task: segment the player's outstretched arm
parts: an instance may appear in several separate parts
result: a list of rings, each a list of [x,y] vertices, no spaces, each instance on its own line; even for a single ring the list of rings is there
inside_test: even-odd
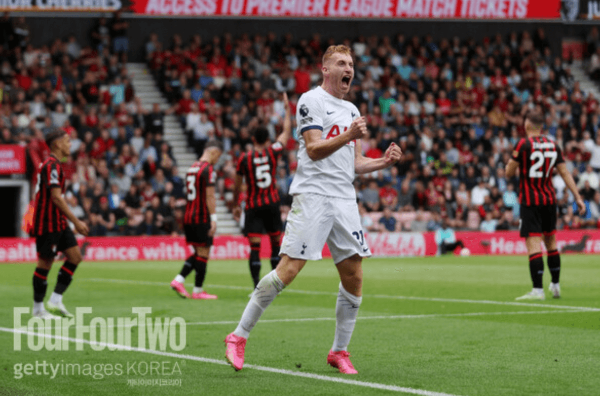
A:
[[[310,129],[302,133],[306,143],[307,154],[311,160],[316,161],[326,158],[351,141],[356,140],[357,142],[368,134],[364,117],[360,117],[353,121],[348,131],[330,139],[322,139],[322,130],[316,129]]]
[[[283,99],[285,110],[285,115],[283,123],[283,131],[276,140],[285,148],[290,137],[291,137],[292,127],[291,114],[289,102],[288,98],[286,93],[284,91],[283,95]]]
[[[87,236],[89,231],[87,225],[78,219],[72,212],[68,206],[66,202],[62,196],[62,190],[58,187],[52,187],[51,190],[51,197],[52,201],[67,218],[75,225],[76,231],[85,236]]]
[[[519,163],[513,159],[510,159],[505,169],[505,176],[508,180],[516,175]]]
[[[568,189],[572,192],[579,209],[579,214],[583,216],[587,210],[584,201],[580,195],[576,185],[572,176],[569,172],[567,168],[565,162],[558,164],[556,168],[558,172],[565,182]]]
[[[362,155],[361,145],[360,141],[357,141],[355,151],[355,174],[363,174],[368,173],[389,167],[397,162],[401,159],[402,153],[401,148],[394,143],[390,144],[383,157],[377,159],[367,158]]]

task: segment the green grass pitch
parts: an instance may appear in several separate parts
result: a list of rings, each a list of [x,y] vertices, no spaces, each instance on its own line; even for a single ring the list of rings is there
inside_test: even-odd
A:
[[[349,351],[359,375],[346,377],[325,364],[335,330],[334,310],[339,278],[331,260],[309,262],[293,284],[274,301],[250,336],[246,350],[246,367],[238,373],[225,363],[223,338],[234,329],[248,300],[251,283],[246,261],[209,261],[205,290],[219,295],[216,301],[182,300],[167,286],[183,265],[178,262],[83,262],[63,300],[68,308],[92,307],[92,317],[132,317],[131,307],[152,307],[152,317],[182,317],[186,323],[185,349],[158,354],[139,351],[96,351],[86,344],[81,352],[69,341],[69,351],[31,351],[23,335],[21,351],[14,351],[13,307],[31,307],[33,264],[0,265],[0,395],[369,395],[404,394],[473,396],[478,395],[600,395],[600,257],[590,255],[562,256],[562,300],[553,300],[547,290],[550,274],[545,274],[546,301],[520,304],[513,300],[531,289],[526,258],[493,256],[396,259],[371,259],[364,261],[364,298]],[[45,361],[49,364],[87,364],[99,367],[123,365],[123,373],[95,378],[89,374],[51,376],[35,372],[17,379],[16,368]],[[48,298],[54,287],[59,262],[49,274]],[[142,373],[151,364],[160,364],[163,371]],[[193,282],[193,274],[186,279],[189,291]],[[271,265],[263,261],[263,276]]]

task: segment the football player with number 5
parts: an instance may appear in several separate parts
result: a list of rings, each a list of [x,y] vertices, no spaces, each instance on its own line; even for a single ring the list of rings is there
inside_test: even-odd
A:
[[[280,199],[276,184],[277,163],[282,154],[291,134],[291,118],[289,102],[284,92],[283,97],[285,112],[282,132],[275,143],[270,144],[268,130],[262,126],[252,131],[254,145],[253,150],[242,154],[238,160],[234,191],[234,202],[238,203],[242,184],[244,177],[248,186],[248,197],[246,201],[244,227],[244,233],[249,240],[250,246],[249,267],[254,286],[256,287],[260,279],[261,262],[260,257],[261,236],[265,230],[270,237],[271,249],[271,265],[274,270],[280,260],[279,254],[282,224],[280,210]],[[234,219],[239,220],[241,216],[241,207],[237,206],[233,209]]]

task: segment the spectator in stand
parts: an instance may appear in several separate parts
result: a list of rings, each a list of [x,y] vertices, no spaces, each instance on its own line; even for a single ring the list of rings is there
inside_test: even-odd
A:
[[[378,232],[380,227],[379,226],[379,225],[374,222],[372,218],[368,213],[365,208],[363,204],[359,204],[359,211],[361,218],[361,222],[363,230],[365,233],[372,232]]]
[[[92,226],[90,230],[90,236],[106,236],[115,226],[115,216],[111,211],[109,207],[108,198],[105,196],[101,196],[99,200],[99,204],[96,209],[92,209],[92,213],[91,222]]]
[[[428,222],[425,218],[424,213],[426,213],[421,210],[418,210],[415,215],[415,219],[411,222],[409,231],[416,232],[424,232],[428,231]]]
[[[136,229],[135,234],[139,236],[153,236],[159,234],[159,230],[155,223],[154,212],[151,210],[146,210],[144,213],[144,218],[143,222],[138,225]]]
[[[591,184],[589,180],[585,180],[584,185],[579,191],[584,201],[591,201],[597,190],[591,187]]]
[[[65,195],[66,196],[66,200],[69,207],[69,208],[76,218],[83,221],[85,218],[86,213],[79,203],[76,195],[70,192]],[[74,229],[74,225],[69,221],[69,226],[73,229]]]
[[[498,220],[497,220],[493,218],[493,214],[490,212],[485,213],[485,217],[484,221],[482,221],[480,225],[480,229],[482,232],[486,232],[491,233],[496,231],[497,223],[498,225]]]
[[[362,202],[367,210],[370,212],[375,211],[379,211],[381,206],[380,202],[379,193],[379,189],[375,180],[371,180],[368,184],[368,187],[362,191]]]
[[[0,136],[0,144],[16,144],[18,143],[16,139],[15,140],[9,128],[2,128],[2,132]]]
[[[114,13],[110,28],[110,32],[112,40],[113,48],[114,53],[119,54],[121,59],[120,59],[124,64],[127,60],[127,55],[129,48],[129,42],[127,32],[129,26],[128,22],[124,21],[121,15],[123,11],[119,10]]]
[[[215,136],[215,127],[213,123],[209,120],[206,113],[201,113],[199,122],[193,127],[193,136],[194,146],[197,154],[199,155],[203,152],[206,142],[210,139]]]
[[[587,164],[585,171],[579,175],[579,179],[576,186],[580,189],[585,188],[586,183],[589,184],[589,188],[597,191],[600,185],[600,181],[598,177],[598,173],[593,169],[591,164]]]
[[[110,44],[110,29],[108,25],[107,21],[105,17],[101,17],[91,32],[91,38],[94,45],[98,52],[99,53],[103,53],[104,48],[109,48]]]
[[[148,113],[145,118],[145,124],[147,133],[157,134],[157,133],[162,135],[164,132],[164,119],[165,113],[161,111],[160,106],[157,102],[153,104],[152,112]]]
[[[476,206],[480,206],[484,204],[486,196],[489,196],[490,192],[486,186],[487,186],[483,178],[480,176],[478,183],[471,191],[471,204]]]
[[[136,128],[133,133],[133,137],[131,138],[129,142],[135,154],[140,154],[144,146],[145,142],[145,140],[143,136],[143,132],[141,128]]]
[[[410,185],[410,180],[405,179],[401,185],[400,193],[398,197],[398,202],[397,206],[399,211],[408,211],[412,210],[412,206],[413,200],[412,191]]]
[[[158,154],[155,148],[152,144],[152,137],[148,135],[145,139],[143,148],[139,151],[139,158],[140,162],[144,163],[148,163],[150,161],[155,164],[158,158]]]
[[[512,210],[508,209],[507,209],[505,210],[504,210],[496,226],[496,231],[506,231],[510,230],[515,229],[514,225],[515,221]]]
[[[380,205],[382,207],[388,207],[395,211],[398,205],[398,193],[393,186],[391,181],[386,183],[383,187],[381,187],[379,191]]]
[[[119,187],[118,185],[114,183],[110,185],[110,193],[108,196],[108,205],[110,210],[112,211],[116,210],[119,206],[121,201],[121,196],[119,192]]]
[[[391,207],[385,207],[383,211],[383,215],[378,222],[380,226],[379,229],[382,232],[393,232],[397,230],[397,221],[392,212]]]

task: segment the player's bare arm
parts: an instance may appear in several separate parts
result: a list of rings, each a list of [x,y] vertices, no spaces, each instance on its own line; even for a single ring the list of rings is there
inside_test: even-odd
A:
[[[291,135],[292,127],[291,114],[289,102],[288,98],[286,93],[284,91],[283,95],[283,99],[285,111],[285,114],[283,122],[283,129],[282,133],[278,136],[277,141],[284,147],[286,146],[289,139]]]
[[[511,178],[515,176],[517,172],[519,164],[518,162],[513,159],[510,159],[505,169],[505,174],[506,178]]]
[[[565,163],[561,163],[557,165],[557,170],[559,174],[563,179],[567,187],[573,194],[579,210],[579,214],[583,216],[586,212],[586,207],[584,202],[577,189],[576,185],[572,176],[568,171]]]
[[[213,220],[213,215],[216,215],[216,209],[215,186],[208,186],[206,189],[207,209],[208,207],[209,214],[211,218],[211,226],[209,232],[209,236],[214,236],[217,228],[216,220]]]
[[[353,121],[348,131],[330,139],[322,139],[322,131],[318,129],[310,129],[304,132],[303,136],[306,143],[307,154],[311,160],[316,161],[326,158],[338,150],[345,145],[354,140],[359,140],[369,135],[366,126],[366,122],[364,117],[359,117]]]
[[[60,187],[53,187],[51,190],[51,197],[52,201],[59,209],[74,225],[77,232],[87,237],[89,230],[87,225],[79,220],[72,212],[68,206],[66,202],[62,196],[62,192]]]
[[[238,221],[240,220],[241,214],[242,211],[240,206],[239,205],[239,198],[241,190],[241,187],[243,183],[243,176],[239,175],[235,175],[234,188],[234,200],[235,206],[233,209],[233,215],[235,220]]]
[[[355,174],[363,174],[387,168],[399,161],[401,159],[402,153],[401,148],[394,143],[390,144],[383,157],[376,159],[364,157],[362,154],[361,146],[361,142],[357,140],[355,151]]]

